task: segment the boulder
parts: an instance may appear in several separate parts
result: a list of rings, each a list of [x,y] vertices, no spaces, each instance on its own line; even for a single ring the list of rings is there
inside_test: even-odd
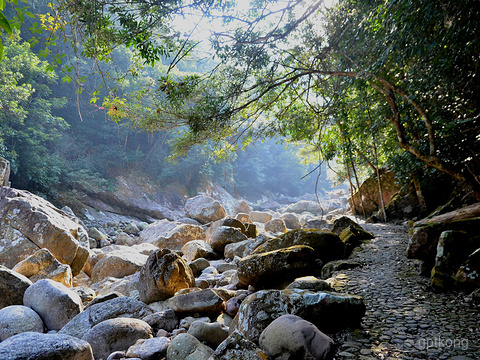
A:
[[[480,287],[480,247],[475,251],[474,251],[460,267],[457,272],[455,276],[455,280],[457,284],[461,287],[469,289],[474,289]]]
[[[218,322],[211,323],[197,320],[192,323],[188,330],[188,334],[192,335],[200,341],[213,349],[215,349],[228,337],[229,333],[228,328]]]
[[[140,230],[136,223],[132,222],[128,222],[124,227],[124,232],[130,235],[138,235],[140,232]]]
[[[358,224],[347,216],[342,216],[334,221],[333,223],[332,230],[331,230],[334,234],[339,235],[346,229],[350,227],[351,228],[359,233],[363,234],[364,239],[370,239],[375,237],[371,234],[372,233],[367,232]]]
[[[445,231],[441,233],[438,243],[435,261],[435,265],[431,273],[431,285],[434,290],[441,291],[450,289],[454,285],[454,281],[453,277],[456,273],[462,263],[466,261],[468,257],[480,244],[480,238],[472,239],[463,232],[459,231]]]
[[[376,175],[372,175],[360,185],[360,189],[348,200],[351,208],[354,214],[359,214],[368,217],[372,215],[382,207],[382,200],[380,194]],[[383,202],[384,204],[388,204],[394,195],[400,191],[400,187],[395,178],[395,173],[388,171],[382,171],[380,178],[382,186]]]
[[[14,266],[13,270],[29,278],[33,282],[43,279],[50,279],[58,282],[68,287],[72,287],[73,281],[72,272],[70,266],[59,262],[48,249],[40,249]]]
[[[58,209],[44,199],[26,191],[3,187],[0,191],[0,263],[10,268],[36,251],[42,248],[46,248],[62,263],[70,265],[73,276],[79,274],[87,259],[89,246],[87,233],[84,228],[66,213]]]
[[[245,235],[249,238],[256,238],[258,233],[256,225],[252,223],[245,223],[246,230],[245,231]]]
[[[234,332],[227,337],[216,349],[211,358],[213,360],[265,360],[269,359],[268,355],[253,342],[247,339],[237,332]]]
[[[63,327],[59,333],[65,334],[81,338],[92,328],[96,325],[105,320],[120,317],[125,317],[141,319],[154,313],[154,311],[142,302],[134,299],[130,297],[122,296],[96,303],[92,305],[76,316],[68,323]]]
[[[210,245],[214,251],[220,254],[223,254],[225,246],[229,244],[243,241],[247,239],[247,236],[242,233],[239,229],[233,227],[227,226],[219,226],[216,230],[212,235],[211,239],[207,240]]]
[[[281,316],[270,323],[261,334],[259,340],[260,347],[273,359],[289,359],[308,360],[312,359],[327,360],[333,359],[335,352],[334,341],[329,337],[323,333],[312,323],[303,319],[299,316],[286,314]]]
[[[297,213],[299,214],[304,212],[308,212],[317,215],[322,215],[324,211],[322,207],[318,202],[306,200],[301,200],[301,201],[288,205],[284,210],[284,212]]]
[[[177,254],[167,249],[160,249],[150,255],[145,265],[140,272],[140,278],[138,285],[139,296],[140,300],[146,303],[150,303],[156,301],[162,301],[172,296],[181,289],[192,287],[195,283],[195,279],[192,271],[185,261]]]
[[[167,350],[167,354],[166,358],[169,360],[208,360],[213,353],[213,350],[207,346],[203,344],[193,336],[187,333],[183,333],[176,336],[171,342]]]
[[[244,223],[236,219],[232,218],[223,218],[223,219],[213,222],[207,229],[205,233],[205,238],[207,242],[210,242],[212,238],[217,231],[221,226],[225,226],[234,228],[238,229],[241,233],[245,233],[246,229],[246,227]]]
[[[272,219],[272,215],[270,212],[260,211],[251,211],[249,215],[252,222],[262,223],[266,223]]]
[[[189,267],[190,267],[195,277],[199,276],[203,271],[204,270],[210,266],[210,262],[207,260],[203,258],[199,258],[189,263]]]
[[[0,187],[7,187],[9,186],[10,166],[10,162],[4,158],[0,157]]]
[[[355,261],[351,260],[337,260],[335,261],[329,262],[322,267],[321,275],[322,279],[326,279],[330,278],[333,274],[334,272],[344,270],[353,269],[361,266],[361,264]]]
[[[95,227],[90,227],[88,230],[88,236],[92,238],[98,242],[105,239],[108,239],[108,236],[104,233],[99,230]]]
[[[34,332],[25,332],[11,337],[0,343],[0,358],[3,360],[17,360],[24,359],[47,360],[59,359],[66,360],[94,360],[91,346],[88,342],[75,337],[62,334],[45,334]]]
[[[284,221],[285,224],[288,229],[296,229],[301,228],[301,225],[300,220],[296,214],[292,213],[283,213],[282,215],[281,213],[280,219]]]
[[[133,345],[129,347],[126,354],[127,358],[137,358],[143,360],[152,360],[163,359],[166,355],[168,347],[171,342],[169,338],[165,337],[153,337],[155,338],[144,339],[140,339]]]
[[[145,230],[141,231],[139,241],[153,244],[161,249],[165,248],[173,250],[180,250],[188,242],[192,240],[200,240],[204,239],[204,231],[202,227],[198,225],[187,224],[178,222],[174,222],[164,219],[162,220],[156,221],[148,226]]]
[[[28,278],[20,274],[15,271],[9,269],[4,266],[0,265],[0,293],[2,294],[0,297],[0,309],[12,305],[23,305],[23,300],[24,294],[26,290],[29,286],[33,284]]]
[[[234,207],[234,214],[237,215],[241,213],[248,214],[253,210],[251,206],[244,200],[240,200]]]
[[[276,234],[277,233],[285,233],[287,232],[287,228],[285,223],[282,219],[277,218],[273,219],[272,219],[267,222],[266,222],[264,227],[265,231]]]
[[[293,289],[308,290],[313,292],[328,291],[333,291],[333,288],[325,281],[312,276],[307,276],[305,277],[297,278],[294,282],[290,283],[285,289]]]
[[[121,278],[125,276],[131,275],[139,271],[145,264],[147,262],[148,256],[139,253],[128,248],[119,250],[115,250],[107,253],[97,262],[93,268],[91,276],[92,282],[96,283],[107,277]]]
[[[23,301],[24,305],[29,307],[39,314],[48,330],[59,330],[73,318],[83,310],[83,304],[78,294],[62,284],[49,279],[42,279],[33,284],[25,291]]]
[[[183,246],[181,250],[183,254],[183,258],[188,262],[190,262],[200,258],[210,259],[214,259],[218,256],[213,250],[211,246],[203,240],[192,240],[187,243]]]
[[[298,245],[287,248],[258,254],[254,254],[241,259],[238,263],[238,278],[242,283],[262,288],[282,288],[298,277],[307,275],[313,271],[314,265],[314,251],[312,247],[301,245]]]
[[[480,202],[475,204],[463,207],[463,208],[416,222],[413,227],[409,230],[409,240],[406,253],[407,258],[424,260],[425,261],[433,267],[435,260],[439,237],[442,232],[449,230],[462,231],[472,238],[478,235],[478,228],[480,228]]]
[[[158,333],[158,330],[162,329],[168,332],[170,332],[177,328],[179,324],[179,320],[175,313],[172,309],[168,309],[163,311],[154,313],[143,318],[142,320],[148,323],[152,328],[154,333]]]
[[[358,228],[354,226],[349,226],[341,232],[339,236],[342,241],[345,245],[345,257],[349,257],[354,248],[362,244],[366,240],[374,238],[374,236],[370,233]]]
[[[192,198],[188,199],[185,205],[185,210],[186,216],[196,220],[202,224],[205,224],[210,222],[219,220],[226,217],[227,213],[224,207],[220,203],[220,202],[208,196],[204,195],[199,195]]]
[[[328,231],[321,231],[313,229],[294,229],[278,237],[265,242],[252,252],[255,254],[271,251],[298,245],[304,245],[312,247],[314,250],[314,257],[320,259],[325,263],[334,260],[343,258],[344,254],[344,244],[338,236]]]
[[[224,253],[224,257],[227,259],[234,259],[235,256],[242,258],[246,256],[251,255],[255,249],[269,239],[265,236],[259,236],[253,239],[248,239],[240,242],[228,244],[225,246]]]
[[[30,308],[22,305],[11,305],[13,306],[8,306],[0,310],[0,342],[5,340],[10,337],[20,333],[29,332],[36,332],[43,333],[44,329],[43,321],[37,313]]]
[[[188,292],[184,294],[176,295],[169,299],[169,307],[178,313],[191,313],[214,314],[219,314],[221,311],[223,303],[223,299],[215,293],[211,288]]]
[[[116,351],[125,350],[136,343],[140,339],[148,339],[152,338],[152,330],[150,326],[143,321],[138,319],[117,317],[119,318],[105,320],[96,325],[85,334],[82,339],[88,342],[91,346],[95,360],[106,360],[112,352]]]
[[[291,314],[309,320],[323,332],[328,333],[334,333],[346,328],[359,326],[366,310],[362,297],[352,295],[326,292],[314,292],[295,289],[293,290],[262,290],[248,296],[243,302],[229,329],[230,335],[236,330],[243,336],[252,341],[257,342],[262,331],[274,320],[282,315]]]
[[[249,215],[249,213],[240,213],[236,214],[235,218],[244,224],[251,223],[252,221]]]
[[[105,296],[113,292],[126,296],[138,297],[138,293],[139,271],[137,273],[127,276],[120,278],[108,277],[104,279],[98,283],[93,284],[92,287],[96,292],[98,296]]]
[[[320,219],[316,218],[315,219],[311,219],[307,220],[303,228],[308,229],[315,229],[319,230],[328,229],[331,227],[329,223],[324,219]]]

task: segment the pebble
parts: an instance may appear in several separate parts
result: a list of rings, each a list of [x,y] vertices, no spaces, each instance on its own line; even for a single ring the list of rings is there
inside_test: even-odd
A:
[[[333,284],[335,291],[350,293],[364,297],[367,311],[362,323],[362,329],[338,334],[335,340],[340,343],[339,350],[335,357],[336,360],[349,359],[397,359],[406,360],[429,359],[462,360],[480,359],[480,306],[469,302],[464,298],[468,295],[460,292],[434,293],[429,290],[429,278],[418,275],[414,260],[406,259],[405,252],[408,241],[408,229],[402,225],[362,224],[365,230],[372,232],[377,237],[362,244],[349,259],[366,264],[360,268],[339,271],[332,275],[339,277]]]

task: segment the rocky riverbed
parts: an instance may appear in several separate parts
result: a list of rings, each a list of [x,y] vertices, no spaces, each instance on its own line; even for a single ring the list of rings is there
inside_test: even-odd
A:
[[[337,291],[363,296],[367,309],[366,314],[362,322],[362,329],[342,333],[336,340],[341,344],[335,359],[448,359],[457,360],[480,359],[480,306],[474,303],[468,293],[451,292],[447,293],[434,293],[429,287],[430,279],[418,275],[415,261],[406,259],[405,252],[408,241],[408,234],[406,226],[376,224],[361,224],[366,229],[377,237],[364,243],[352,253],[351,259],[360,262],[363,266],[350,270],[344,270],[334,273],[336,280],[334,286]]]

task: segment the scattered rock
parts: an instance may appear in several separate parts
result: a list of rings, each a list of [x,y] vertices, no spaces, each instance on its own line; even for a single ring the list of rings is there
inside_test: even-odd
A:
[[[95,303],[76,316],[61,329],[59,333],[65,334],[81,338],[92,328],[96,325],[105,320],[121,317],[125,317],[141,319],[154,313],[154,311],[142,302],[126,296],[122,296],[107,300],[98,299],[99,303]]]
[[[129,348],[126,354],[127,358],[138,358],[142,360],[155,360],[164,358],[167,352],[168,347],[170,343],[170,339],[166,337],[155,337],[148,339],[140,339],[133,345]]]
[[[234,207],[234,214],[237,215],[241,213],[249,214],[253,209],[252,208],[245,200],[240,200]]]
[[[282,215],[281,213],[280,219],[282,219],[288,229],[296,229],[301,228],[301,224],[299,219],[297,215],[292,213],[283,213]]]
[[[212,349],[203,344],[193,336],[187,333],[183,333],[176,336],[171,342],[167,350],[167,360],[208,360],[213,353]]]
[[[43,321],[37,313],[29,307],[21,305],[11,305],[13,306],[8,306],[0,310],[0,342],[5,340],[10,337],[20,333],[29,332],[36,332],[43,333],[44,329]]]
[[[323,214],[323,210],[321,206],[318,202],[305,200],[300,201],[289,205],[285,208],[284,212],[301,213],[305,212],[309,212],[316,215],[320,215]]]
[[[4,266],[0,265],[0,293],[2,294],[0,297],[0,309],[12,305],[23,305],[23,300],[24,294],[26,290],[29,286],[33,284],[28,278],[20,274],[15,271],[11,270]]]
[[[212,289],[205,289],[201,290],[189,292],[185,294],[176,295],[169,299],[169,307],[178,313],[195,313],[216,314],[220,313],[223,303],[223,299],[216,294]]]
[[[172,309],[167,309],[167,310],[159,312],[146,316],[142,320],[148,323],[152,328],[154,333],[157,333],[161,329],[165,330],[169,333],[179,326],[179,320],[175,313]]]
[[[192,240],[185,244],[182,248],[183,258],[188,262],[201,258],[210,259],[216,259],[217,255],[209,244],[203,240]]]
[[[257,342],[262,331],[274,320],[282,315],[289,314],[296,315],[309,320],[322,331],[328,333],[333,333],[351,326],[359,326],[366,310],[362,297],[352,295],[326,292],[313,292],[295,289],[293,290],[262,290],[248,296],[242,303],[238,312],[230,326],[230,333],[237,331],[249,340]]]
[[[313,292],[326,291],[333,291],[333,288],[325,281],[312,276],[305,276],[307,277],[296,278],[295,281],[288,285],[285,289],[295,289],[308,290]]]
[[[139,241],[153,244],[159,248],[167,248],[173,250],[180,250],[188,242],[192,240],[204,240],[204,231],[202,227],[198,225],[194,225],[177,222],[173,222],[166,219],[156,221],[148,226],[145,230],[141,231]]]
[[[3,360],[17,360],[24,359],[47,360],[57,359],[68,360],[94,360],[91,346],[88,342],[75,337],[62,334],[45,334],[33,332],[26,332],[11,337],[0,343],[0,358]]]
[[[92,328],[84,335],[82,339],[88,342],[91,346],[95,360],[106,360],[112,352],[124,350],[135,344],[140,339],[148,339],[152,338],[152,329],[148,324],[141,320],[137,319],[117,317],[117,318],[106,320],[99,323]]]
[[[211,239],[207,240],[211,246],[214,251],[220,254],[223,254],[226,245],[233,243],[237,243],[246,240],[247,236],[242,233],[239,229],[233,227],[227,226],[219,226],[216,230],[212,235]]]
[[[125,248],[127,249],[115,250],[107,253],[97,262],[93,268],[91,277],[93,282],[98,282],[107,277],[121,278],[125,276],[131,275],[139,271],[144,266],[147,261],[148,256],[139,253],[131,250],[130,248]]]
[[[287,227],[284,221],[284,220],[277,218],[273,219],[272,219],[265,223],[265,231],[267,231],[275,234],[278,233],[286,233],[287,231]]]
[[[334,272],[344,270],[352,269],[360,266],[362,265],[358,262],[351,260],[335,260],[337,261],[333,261],[326,264],[322,267],[321,275],[322,279],[326,279],[330,278],[333,274]]]
[[[13,270],[29,278],[33,282],[43,279],[50,279],[58,282],[68,287],[72,287],[73,283],[73,278],[70,266],[59,262],[48,249],[40,249],[14,266]]]
[[[216,360],[265,360],[269,359],[268,355],[253,342],[249,340],[237,332],[232,332],[227,338],[227,339],[220,344],[212,355],[211,359]]]
[[[312,247],[301,245],[297,245],[282,249],[258,254],[254,254],[241,259],[238,263],[238,278],[242,283],[261,288],[282,288],[288,284],[297,277],[308,275],[311,272],[314,265],[314,251]]]
[[[217,322],[212,323],[200,321],[197,320],[192,323],[188,330],[188,334],[195,336],[198,340],[210,347],[214,349],[228,337],[229,333],[228,328],[224,326]]]
[[[262,253],[298,245],[304,245],[312,247],[314,250],[314,258],[319,258],[325,263],[334,260],[343,258],[344,252],[344,244],[338,236],[330,232],[311,229],[294,229],[278,237],[265,242],[254,250],[254,254]]]
[[[185,210],[186,216],[196,220],[202,224],[205,224],[210,222],[219,220],[226,217],[227,215],[225,208],[216,200],[208,196],[204,195],[199,195],[192,198],[188,199],[185,205]]]
[[[268,212],[260,211],[251,211],[249,215],[252,222],[262,223],[266,223],[272,219],[272,214]]]
[[[480,248],[471,254],[465,262],[460,267],[457,272],[455,276],[455,280],[457,284],[461,287],[473,289],[480,287]]]
[[[177,254],[167,249],[162,249],[155,252],[150,255],[145,265],[140,272],[140,279],[138,283],[138,288],[140,300],[146,303],[150,303],[156,301],[162,301],[172,296],[178,291],[182,289],[192,287],[195,283],[195,279],[192,271],[185,261]]]
[[[296,315],[283,315],[270,323],[261,334],[259,340],[259,345],[271,358],[278,359],[296,359],[300,360],[315,359],[323,359],[321,360],[333,359],[335,352],[334,343],[332,339],[320,331],[316,326]]]
[[[33,284],[25,291],[23,301],[24,305],[29,307],[39,314],[48,330],[59,330],[73,318],[83,310],[83,304],[77,293],[68,288],[64,285],[49,279],[43,279]]]

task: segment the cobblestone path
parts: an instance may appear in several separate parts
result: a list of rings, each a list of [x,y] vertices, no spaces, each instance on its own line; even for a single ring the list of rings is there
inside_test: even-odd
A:
[[[335,360],[352,359],[446,359],[457,360],[480,359],[480,306],[473,304],[467,293],[456,292],[441,294],[434,293],[428,288],[429,279],[418,275],[414,261],[406,259],[405,252],[408,240],[407,229],[403,226],[378,224],[362,224],[364,228],[374,234],[376,238],[367,242],[355,250],[350,259],[363,263],[362,267],[337,272],[336,290],[363,296],[367,311],[362,323],[362,329],[344,333],[337,340],[340,344]]]

